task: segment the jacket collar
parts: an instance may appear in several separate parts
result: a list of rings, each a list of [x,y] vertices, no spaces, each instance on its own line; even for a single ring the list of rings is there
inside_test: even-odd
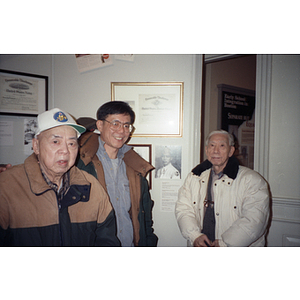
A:
[[[239,168],[239,163],[236,157],[235,156],[231,156],[228,161],[223,171],[223,173],[227,175],[229,177],[234,180],[236,178]],[[200,176],[202,172],[211,168],[212,166],[211,162],[210,162],[207,160],[205,160],[205,161],[197,166],[192,170],[193,174]]]
[[[87,132],[82,135],[81,136],[79,140],[79,152],[81,160],[83,161],[85,165],[86,165],[91,162],[93,157],[95,156],[99,146],[99,142],[98,139],[99,135],[91,132]]]
[[[80,153],[80,157],[83,162],[86,165],[91,162],[93,158],[96,154],[99,146],[99,138],[98,140],[99,135],[91,132],[87,132],[82,135],[79,140],[80,150],[79,148]],[[140,156],[132,149],[126,149],[127,153],[124,153],[124,161],[126,165],[141,174],[145,177],[149,171],[154,169],[154,167]],[[127,144],[126,147],[130,147]]]
[[[24,162],[25,170],[30,186],[31,190],[34,194],[39,195],[51,189],[51,188],[47,183],[44,178],[41,171],[36,155],[33,152]],[[79,169],[74,166],[69,170],[70,174],[70,186],[75,185],[89,186],[90,184]]]
[[[25,170],[30,186],[31,190],[34,194],[39,195],[45,192],[46,191],[51,189],[49,185],[48,185],[43,177],[37,158],[35,154],[33,152],[24,162]]]
[[[105,147],[104,148],[105,143],[100,137],[100,135],[98,135],[98,146],[99,144],[96,154],[98,155],[102,155],[106,152]],[[133,147],[131,147],[126,144],[125,144],[118,150],[117,157],[117,158],[122,159],[123,159],[124,155]]]

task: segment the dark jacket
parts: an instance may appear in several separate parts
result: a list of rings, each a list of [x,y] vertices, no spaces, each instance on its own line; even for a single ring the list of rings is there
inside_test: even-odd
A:
[[[124,156],[124,160],[126,167],[126,171],[129,182],[131,203],[131,208],[129,212],[132,220],[134,235],[134,246],[157,246],[158,239],[153,230],[152,209],[154,203],[151,199],[148,186],[148,183],[145,177],[150,170],[154,169],[154,167],[138,155],[135,151],[131,149]],[[106,185],[103,167],[96,154],[99,146],[98,134],[87,132],[81,136],[79,141],[80,147],[80,157],[77,164],[78,168],[86,171],[96,177],[104,188],[106,191]]]
[[[18,165],[0,174],[0,246],[121,246],[116,236],[115,216],[107,194],[97,180],[89,174],[80,170],[74,166],[70,169],[70,187],[61,202],[61,208],[58,207],[56,193],[51,189],[42,176],[35,154],[33,154],[25,160],[24,164]]]

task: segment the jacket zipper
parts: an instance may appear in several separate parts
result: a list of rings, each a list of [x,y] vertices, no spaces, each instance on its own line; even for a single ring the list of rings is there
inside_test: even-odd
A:
[[[63,246],[63,236],[61,226],[61,222],[60,220],[61,216],[60,218],[61,205],[59,200],[57,198],[58,209],[58,213],[59,221],[58,219],[59,223],[59,234],[60,242],[60,246]]]

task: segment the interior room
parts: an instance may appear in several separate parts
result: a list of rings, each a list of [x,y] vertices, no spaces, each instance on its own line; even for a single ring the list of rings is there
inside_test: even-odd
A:
[[[174,88],[173,84],[178,82],[181,89],[178,93],[178,108],[173,109],[179,114],[174,117],[177,123],[174,131],[159,127],[153,120],[149,120],[150,128],[143,127],[143,120],[137,120],[136,129],[137,134],[130,139],[129,143],[148,150],[148,157],[156,169],[160,167],[158,161],[162,147],[167,146],[176,152],[176,166],[180,175],[175,179],[162,179],[155,176],[155,171],[150,174],[151,186],[150,194],[154,202],[153,213],[154,230],[159,239],[157,247],[187,247],[187,241],[182,237],[175,218],[174,209],[178,190],[191,170],[205,158],[204,149],[204,139],[210,131],[220,128],[221,113],[220,102],[222,89],[231,87],[231,92],[241,91],[253,97],[255,108],[247,120],[250,128],[247,132],[248,141],[240,145],[240,153],[246,151],[243,158],[247,157],[247,164],[265,178],[269,184],[272,197],[271,202],[271,217],[267,239],[267,247],[289,247],[300,246],[300,187],[299,182],[300,172],[299,159],[300,137],[299,133],[300,123],[300,55],[260,54],[245,55],[205,54],[171,54],[97,55],[90,57],[72,54],[42,54],[38,55],[4,54],[0,56],[0,68],[2,72],[30,74],[47,81],[47,91],[40,106],[49,109],[57,107],[68,112],[76,118],[85,117],[96,118],[96,111],[104,103],[111,100],[128,85],[134,94],[140,83],[147,83],[147,89],[154,83],[164,83],[163,90]],[[0,117],[0,164],[10,163],[14,165],[22,163],[32,150],[24,144],[24,126],[36,117],[23,114],[10,114],[2,111]]]

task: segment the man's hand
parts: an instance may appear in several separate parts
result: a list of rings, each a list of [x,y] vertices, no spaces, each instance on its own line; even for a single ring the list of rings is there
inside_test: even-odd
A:
[[[0,173],[6,170],[11,167],[13,166],[10,164],[0,164]]]
[[[193,244],[194,247],[205,247],[212,246],[213,244],[204,233],[203,235],[202,235],[195,239],[194,243]]]
[[[219,244],[219,240],[217,239],[212,243],[212,247],[220,247]]]

